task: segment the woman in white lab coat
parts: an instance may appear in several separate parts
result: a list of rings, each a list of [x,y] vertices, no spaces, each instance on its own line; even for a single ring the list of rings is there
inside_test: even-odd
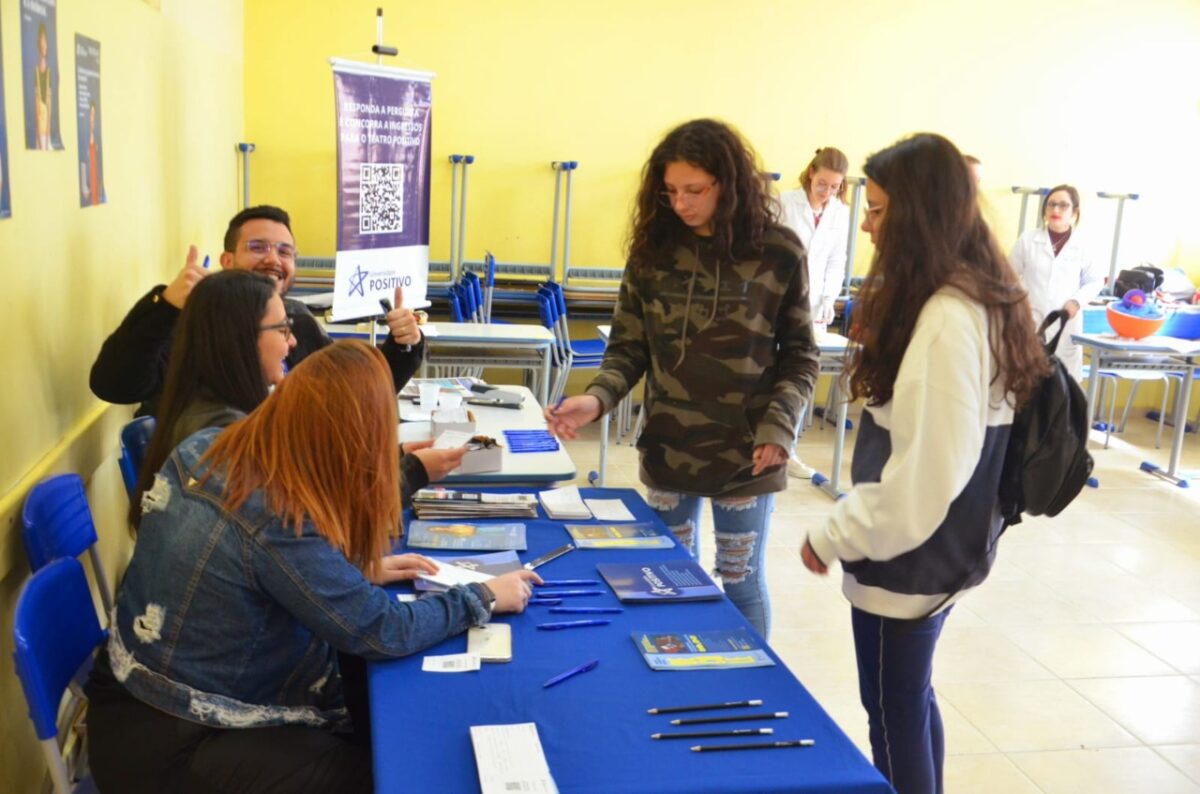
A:
[[[834,303],[842,288],[846,271],[849,221],[849,210],[844,201],[848,160],[843,152],[833,146],[819,149],[800,177],[801,189],[785,192],[780,197],[780,222],[795,231],[806,249],[810,304],[814,327],[819,334],[834,319]],[[802,479],[811,478],[813,472],[794,452],[788,462],[788,475]]]
[[[1082,332],[1082,307],[1095,298],[1104,284],[1104,275],[1074,227],[1079,224],[1080,208],[1079,192],[1072,186],[1063,184],[1053,188],[1043,201],[1044,227],[1027,231],[1017,240],[1010,257],[1011,263],[1028,291],[1035,322],[1040,323],[1047,314],[1058,309],[1064,310],[1070,319],[1055,352],[1076,379],[1082,378],[1082,350],[1070,340],[1070,334]]]

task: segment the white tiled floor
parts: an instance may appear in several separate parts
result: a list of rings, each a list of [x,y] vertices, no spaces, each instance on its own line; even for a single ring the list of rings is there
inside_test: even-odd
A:
[[[1168,450],[1153,450],[1154,426],[1146,419],[1131,419],[1126,435],[1113,438],[1109,449],[1093,448],[1100,489],[1087,489],[1060,517],[1027,520],[1002,538],[995,570],[984,586],[961,601],[948,621],[935,658],[934,676],[947,734],[946,788],[948,792],[1155,792],[1200,792],[1200,479],[1184,490],[1138,471],[1142,459],[1166,465]],[[774,610],[772,645],[851,738],[869,755],[864,713],[858,701],[848,604],[840,594],[840,576],[814,577],[802,567],[796,550],[799,534],[829,511],[834,503],[806,481],[791,480],[789,490],[778,496],[769,541],[768,576]],[[636,452],[626,444],[611,444],[607,486],[638,488]],[[813,426],[801,440],[801,457],[820,471],[829,472],[833,431]],[[589,428],[584,438],[568,445],[585,486],[587,471],[597,468],[598,430]],[[1190,434],[1186,439],[1182,467],[1200,469],[1200,439]],[[706,516],[706,557],[712,562],[711,522]],[[849,481],[850,433],[844,483]]]

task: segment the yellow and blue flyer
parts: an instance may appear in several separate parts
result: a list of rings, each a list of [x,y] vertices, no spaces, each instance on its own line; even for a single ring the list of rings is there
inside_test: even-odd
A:
[[[726,630],[714,630],[699,632],[634,632],[632,638],[649,666],[654,670],[738,669],[752,667],[772,666],[776,664],[765,651],[760,640],[744,628]]]

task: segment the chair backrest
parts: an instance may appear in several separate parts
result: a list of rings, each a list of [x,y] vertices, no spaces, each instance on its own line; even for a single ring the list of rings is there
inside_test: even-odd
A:
[[[468,293],[474,308],[474,313],[477,319],[481,322],[486,322],[487,318],[484,315],[484,300],[483,289],[479,275],[472,271],[467,271],[463,273],[462,282],[464,291]]]
[[[63,694],[74,675],[106,638],[108,633],[100,627],[82,566],[77,559],[65,558],[52,561],[34,573],[18,597],[14,618],[14,656],[16,672],[21,682],[38,738],[44,740],[56,736],[58,710]]]
[[[121,449],[121,456],[119,461],[122,477],[128,494],[132,497],[145,456],[146,451],[157,425],[153,416],[142,416],[134,419],[123,428],[120,435]]]
[[[77,474],[70,473],[52,477],[37,484],[30,490],[22,510],[23,538],[31,570],[36,571],[55,559],[66,557],[75,558],[97,542],[97,535],[81,477]]]
[[[78,474],[68,473],[46,479],[33,487],[26,498],[22,511],[22,536],[31,570],[35,572],[56,559],[77,557],[86,550],[89,554],[106,613],[111,612],[113,604],[108,582],[95,546],[98,538],[82,480]]]
[[[452,322],[461,323],[465,321],[463,311],[462,304],[459,293],[460,292],[458,284],[452,284],[448,289],[448,300]]]

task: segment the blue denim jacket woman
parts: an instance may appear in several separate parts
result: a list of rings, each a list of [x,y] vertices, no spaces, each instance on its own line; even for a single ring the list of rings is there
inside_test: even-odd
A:
[[[268,508],[261,492],[256,493],[234,514],[220,506],[224,478],[219,471],[200,484],[205,468],[198,462],[220,430],[206,429],[190,437],[171,456],[144,499],[136,549],[119,595],[108,655],[116,678],[138,699],[174,715],[220,728],[290,724],[324,726],[345,720],[340,681],[336,671],[336,649],[373,660],[415,653],[489,619],[489,602],[477,588],[457,587],[446,593],[403,604],[372,583],[306,521],[299,536]]]
[[[309,356],[249,415],[225,429],[205,429],[189,437],[169,456],[142,497],[134,555],[120,589],[108,646],[95,665],[89,685],[89,751],[92,770],[100,790],[127,793],[174,791],[370,792],[372,786],[365,697],[348,704],[342,665],[415,653],[489,619],[492,612],[522,612],[538,576],[528,570],[402,604],[372,582],[395,581],[438,570],[435,562],[419,555],[388,555],[401,521],[395,394],[382,353],[362,342],[335,343]]]

